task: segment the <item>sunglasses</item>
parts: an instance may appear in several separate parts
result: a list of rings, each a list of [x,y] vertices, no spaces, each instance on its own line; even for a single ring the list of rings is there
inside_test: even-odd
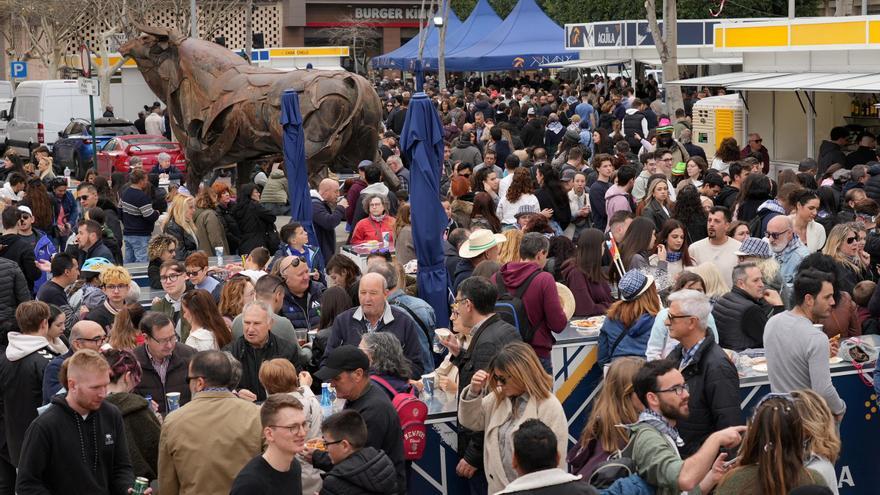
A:
[[[848,245],[853,243],[857,241],[858,239],[858,237],[850,237],[845,240],[845,241]]]
[[[193,271],[187,271],[185,272],[188,277],[194,277],[198,275],[202,270],[200,268],[199,270]]]
[[[767,231],[767,236],[772,239],[776,240],[777,239],[781,236],[787,233],[791,229],[786,229],[786,230],[779,232],[774,233],[772,232]]]
[[[77,200],[81,202],[86,201],[88,200],[90,196],[88,195],[82,195],[78,197]]]

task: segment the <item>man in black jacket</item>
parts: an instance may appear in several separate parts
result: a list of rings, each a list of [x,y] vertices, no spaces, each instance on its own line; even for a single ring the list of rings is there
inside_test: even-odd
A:
[[[406,472],[403,445],[403,434],[398,415],[386,392],[371,380],[369,375],[370,361],[366,354],[356,346],[344,345],[329,352],[323,366],[315,373],[315,377],[324,382],[329,382],[335,389],[339,398],[346,399],[344,410],[353,410],[359,413],[367,426],[367,440],[365,445],[382,451],[389,457],[394,464],[397,477],[397,489],[395,493],[402,495],[406,494]],[[312,455],[312,462],[315,467],[327,472],[331,471],[333,464],[328,453],[306,448],[306,453]]]
[[[458,287],[457,308],[452,317],[460,318],[463,328],[469,328],[471,338],[469,346],[464,350],[457,337],[452,336],[441,341],[449,350],[453,357],[451,361],[459,368],[459,384],[468,384],[476,371],[488,369],[489,363],[502,348],[509,343],[521,341],[520,333],[511,325],[501,319],[494,311],[495,304],[497,300],[497,290],[495,284],[482,277],[471,277],[464,280]],[[456,468],[456,474],[467,479],[473,493],[486,492],[488,486],[483,469],[483,432],[474,432],[466,429],[459,425],[458,444],[458,453],[462,457]]]
[[[192,348],[178,341],[174,326],[169,317],[159,312],[147,311],[141,320],[139,327],[146,338],[145,343],[134,350],[134,354],[143,371],[142,378],[133,392],[143,396],[150,395],[158,405],[160,414],[164,414],[166,410],[166,392],[180,392],[180,406],[190,401],[191,393],[186,379],[189,363],[196,351]]]
[[[846,157],[841,147],[848,145],[849,139],[849,131],[844,127],[834,127],[830,132],[830,140],[824,140],[821,144],[819,149],[818,164],[818,171],[817,176],[821,177],[830,166],[836,163],[846,166]]]
[[[777,313],[784,311],[784,305],[777,291],[770,289],[765,290],[761,270],[753,263],[742,263],[735,266],[732,272],[732,279],[734,286],[732,290],[718,299],[712,312],[718,329],[719,343],[722,347],[739,352],[749,348],[763,348],[763,332],[768,319]]]
[[[66,386],[68,390],[67,396],[56,396],[44,414],[35,420],[27,432],[23,445],[16,489],[19,494],[39,493],[126,494],[134,482],[134,475],[128,451],[124,424],[120,410],[104,401],[109,383],[109,363],[94,350],[81,350],[72,356],[68,365]]]
[[[26,213],[16,208],[5,208],[1,214],[3,229],[3,233],[0,237],[0,256],[16,263],[21,269],[27,282],[29,292],[33,293],[34,282],[41,277],[41,271],[35,260],[35,256],[31,245],[17,231],[19,221]]]
[[[239,396],[253,397],[260,402],[266,399],[266,392],[259,380],[259,370],[262,362],[277,358],[286,359],[299,369],[303,369],[303,365],[300,361],[298,348],[293,344],[272,334],[270,330],[273,323],[272,317],[273,309],[263,301],[251,301],[245,305],[242,312],[243,320],[243,335],[230,343],[224,349],[232,354],[242,364],[242,375],[239,383],[240,389]]]
[[[536,113],[534,107],[530,107],[527,111],[527,121],[520,133],[520,137],[525,147],[544,147],[544,140],[545,130],[541,120],[536,117]]]
[[[684,377],[689,395],[689,416],[685,419],[680,419],[676,426],[685,443],[679,450],[683,459],[697,452],[709,435],[724,428],[744,424],[740,402],[738,373],[726,354],[707,331],[707,322],[711,307],[708,297],[699,291],[685,289],[669,295],[669,310],[666,322],[671,338],[678,340],[680,344],[671,352],[669,359],[677,363]]]
[[[42,386],[44,371],[51,360],[57,355],[67,351],[64,346],[56,347],[47,340],[48,330],[49,308],[47,304],[37,301],[29,301],[20,305],[16,310],[16,322],[21,332],[10,332],[9,345],[0,357],[0,391],[2,397],[5,437],[11,464],[19,466],[19,460],[26,429],[37,416],[37,408],[42,405]]]
[[[317,192],[319,197],[312,196],[312,219],[320,252],[324,260],[328,260],[336,253],[336,229],[345,217],[345,211],[348,206],[348,202],[345,198],[339,199],[339,185],[337,181],[328,178],[320,181]]]
[[[79,225],[76,236],[76,249],[71,249],[70,253],[76,255],[80,267],[84,264],[87,259],[94,258],[104,258],[110,260],[116,259],[112,252],[104,243],[101,225],[93,220],[82,220]]]

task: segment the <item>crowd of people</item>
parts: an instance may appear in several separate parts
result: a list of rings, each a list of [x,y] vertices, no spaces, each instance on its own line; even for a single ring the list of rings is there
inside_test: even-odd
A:
[[[768,151],[754,132],[744,145],[725,137],[711,162],[691,140],[690,107],[707,92],[689,94],[686,107],[667,114],[651,77],[631,87],[626,79],[595,79],[579,86],[547,78],[477,82],[455,80],[449,91],[430,88],[446,137],[438,200],[447,212],[443,245],[450,295],[450,329],[438,329],[437,312],[417,294],[418,263],[410,217],[409,158],[398,146],[410,96],[406,86],[386,79],[376,83],[386,111],[378,152],[401,184],[393,191],[370,156],[351,166],[357,175],[344,181],[326,178],[311,189],[313,236],[299,221],[275,226],[290,207],[284,167],[267,160],[236,191],[220,179],[190,192],[166,155],[148,171],[133,159],[131,172],[106,178],[91,172],[76,186],[53,176],[48,150],[39,147],[27,163],[9,151],[0,170],[3,235],[0,239],[0,449],[0,493],[127,493],[144,477],[157,494],[345,494],[414,493],[419,425],[399,404],[428,397],[431,385],[457,406],[457,474],[474,494],[699,493],[838,493],[834,464],[842,448],[838,428],[847,407],[833,386],[828,361],[848,338],[880,333],[880,298],[875,291],[880,245],[875,221],[880,210],[880,165],[872,135],[859,135],[857,151],[845,155],[850,135],[835,127],[816,159],[770,177]],[[569,443],[569,419],[554,391],[552,348],[571,320],[604,315],[596,346],[605,377],[577,443]],[[772,393],[744,412],[739,398],[743,361],[765,358]],[[364,255],[341,254],[337,239],[343,236]],[[612,471],[621,459],[631,463],[631,476]]]

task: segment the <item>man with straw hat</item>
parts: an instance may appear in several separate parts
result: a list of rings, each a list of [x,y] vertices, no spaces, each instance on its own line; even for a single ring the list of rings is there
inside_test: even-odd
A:
[[[500,248],[497,246],[506,241],[506,237],[501,234],[495,234],[491,231],[486,229],[477,229],[470,234],[467,240],[462,243],[459,249],[459,256],[462,258],[456,267],[453,277],[453,292],[457,291],[458,287],[462,281],[471,276],[476,266],[484,260],[497,260],[499,255]]]

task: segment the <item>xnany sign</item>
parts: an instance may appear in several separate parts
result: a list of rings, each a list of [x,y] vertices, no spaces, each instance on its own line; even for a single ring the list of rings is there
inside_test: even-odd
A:
[[[360,20],[416,20],[420,19],[419,12],[420,9],[416,7],[412,8],[380,8],[360,7],[354,9],[354,18]]]

